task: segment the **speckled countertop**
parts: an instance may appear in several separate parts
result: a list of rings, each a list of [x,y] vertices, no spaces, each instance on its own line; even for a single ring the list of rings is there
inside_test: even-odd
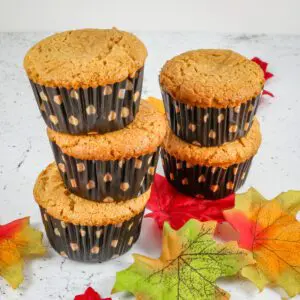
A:
[[[152,95],[160,97],[158,82],[158,73],[164,61],[181,52],[195,48],[231,48],[249,57],[257,56],[270,62],[270,71],[276,75],[265,87],[276,95],[274,99],[265,97],[259,109],[258,115],[261,122],[263,141],[261,148],[255,159],[247,181],[242,191],[253,185],[268,198],[288,189],[300,189],[300,120],[298,115],[300,110],[299,82],[300,74],[300,36],[248,35],[215,34],[207,33],[180,33],[136,32],[147,45],[149,52],[146,68],[144,86],[144,96]],[[29,47],[50,33],[0,33],[0,210],[0,223],[4,223],[23,216],[31,216],[32,223],[38,228],[43,230],[38,208],[35,204],[32,195],[33,184],[38,174],[53,158],[45,132],[45,126],[37,107],[28,81],[22,67],[22,60]],[[73,262],[59,256],[50,248],[46,239],[43,240],[49,248],[47,257],[26,263],[25,280],[19,289],[14,291],[0,278],[0,300],[24,299],[28,300],[73,299],[75,295],[81,293],[90,284],[104,296],[108,296],[113,285],[116,272],[128,266],[132,261],[131,253],[136,252],[158,257],[161,248],[155,224],[147,218],[143,223],[141,238],[132,251],[122,257],[106,263],[93,265]],[[281,299],[279,294],[268,289],[261,293],[250,283],[245,281],[228,281],[220,281],[220,285],[232,294],[232,299]],[[131,299],[131,296],[121,294],[112,299]],[[162,172],[161,164],[157,171]]]

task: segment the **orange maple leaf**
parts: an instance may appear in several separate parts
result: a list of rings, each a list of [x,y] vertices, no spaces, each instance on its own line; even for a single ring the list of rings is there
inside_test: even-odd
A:
[[[149,97],[145,100],[154,106],[160,113],[165,113],[165,111],[163,101],[157,98],[153,97]]]
[[[287,292],[289,296],[294,296],[300,293],[300,222],[297,221],[296,215],[300,208],[300,191],[291,191],[282,193],[272,200],[267,200],[254,189],[252,187],[247,193],[236,195],[236,201],[235,208],[224,212],[225,219],[240,233],[239,246],[252,251],[253,257],[256,261],[255,265],[246,266],[242,271],[242,275],[252,281],[261,290],[268,284],[276,285],[281,287]]]
[[[42,233],[29,226],[29,216],[12,222],[5,225],[0,225],[0,276],[7,280],[7,281],[13,288],[17,288],[23,280],[23,266],[24,264],[23,257],[33,255],[42,255],[45,253],[45,249],[42,243]]]

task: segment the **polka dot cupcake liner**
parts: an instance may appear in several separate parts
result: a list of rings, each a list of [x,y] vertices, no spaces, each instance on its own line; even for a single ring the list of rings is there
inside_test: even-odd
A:
[[[81,160],[64,154],[58,146],[54,142],[50,142],[59,171],[66,187],[70,192],[83,198],[100,202],[104,202],[108,203],[116,201],[116,202],[131,199],[139,196],[149,189],[153,181],[159,156],[159,147],[156,152],[144,155],[137,158],[133,158],[125,160],[106,161],[94,160]]]
[[[47,126],[56,131],[72,134],[103,133],[110,132],[124,128],[134,120],[135,116],[139,109],[142,89],[144,68],[136,72],[135,77],[127,79],[121,82],[104,86],[74,89],[67,89],[63,87],[48,87],[40,85],[30,81],[40,111]]]
[[[144,212],[142,212],[130,219],[120,224],[103,226],[89,226],[77,225],[70,223],[66,223],[49,215],[45,209],[40,206],[41,215],[48,239],[51,245],[57,253],[72,260],[87,262],[93,262],[97,263],[106,261],[117,257],[127,252],[137,240],[140,234],[142,221]]]
[[[202,108],[182,103],[174,99],[166,92],[162,91],[165,108],[170,126],[173,132],[180,138],[188,142],[196,145],[208,147],[221,145],[227,142],[230,142],[245,136],[250,129],[259,104],[261,95],[246,102],[238,106],[230,108]]]
[[[213,200],[222,198],[227,196],[239,189],[245,182],[252,162],[252,158],[242,163],[232,165],[225,169],[218,167],[211,167],[199,165],[194,166],[189,164],[188,162],[179,160],[169,154],[163,149],[162,149],[161,153],[165,175],[168,181],[178,190],[183,193],[201,199],[208,199]]]

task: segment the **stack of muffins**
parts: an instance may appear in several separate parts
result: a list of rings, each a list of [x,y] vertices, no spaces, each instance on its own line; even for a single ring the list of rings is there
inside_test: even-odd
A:
[[[257,152],[261,142],[260,128],[255,116],[263,88],[264,82],[264,74],[260,67],[255,63],[241,55],[229,50],[218,50],[208,49],[191,51],[181,54],[166,62],[160,74],[160,82],[165,108],[169,123],[167,137],[163,143],[162,157],[165,174],[168,181],[180,191],[193,197],[211,199],[220,199],[236,191],[245,182],[253,157]]]
[[[56,162],[51,164],[39,175],[34,188],[34,196],[40,208],[43,221],[50,244],[61,255],[80,261],[101,262],[120,255],[128,251],[139,236],[144,209],[150,193],[150,189],[156,169],[159,153],[159,148],[165,136],[167,127],[164,115],[160,113],[147,101],[140,101],[143,78],[143,69],[147,53],[145,45],[132,34],[115,29],[105,30],[88,29],[63,32],[49,37],[41,41],[29,50],[23,63],[32,86],[41,113],[48,127],[47,132]]]

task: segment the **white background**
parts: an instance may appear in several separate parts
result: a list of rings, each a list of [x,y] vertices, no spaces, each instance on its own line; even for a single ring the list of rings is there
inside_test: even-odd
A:
[[[299,16],[300,6],[300,0],[104,0],[51,0],[47,1],[41,0],[0,0],[0,31],[55,31],[83,27],[95,27],[106,28],[114,26],[129,30],[199,30],[215,32],[273,33],[300,34],[300,20]]]

